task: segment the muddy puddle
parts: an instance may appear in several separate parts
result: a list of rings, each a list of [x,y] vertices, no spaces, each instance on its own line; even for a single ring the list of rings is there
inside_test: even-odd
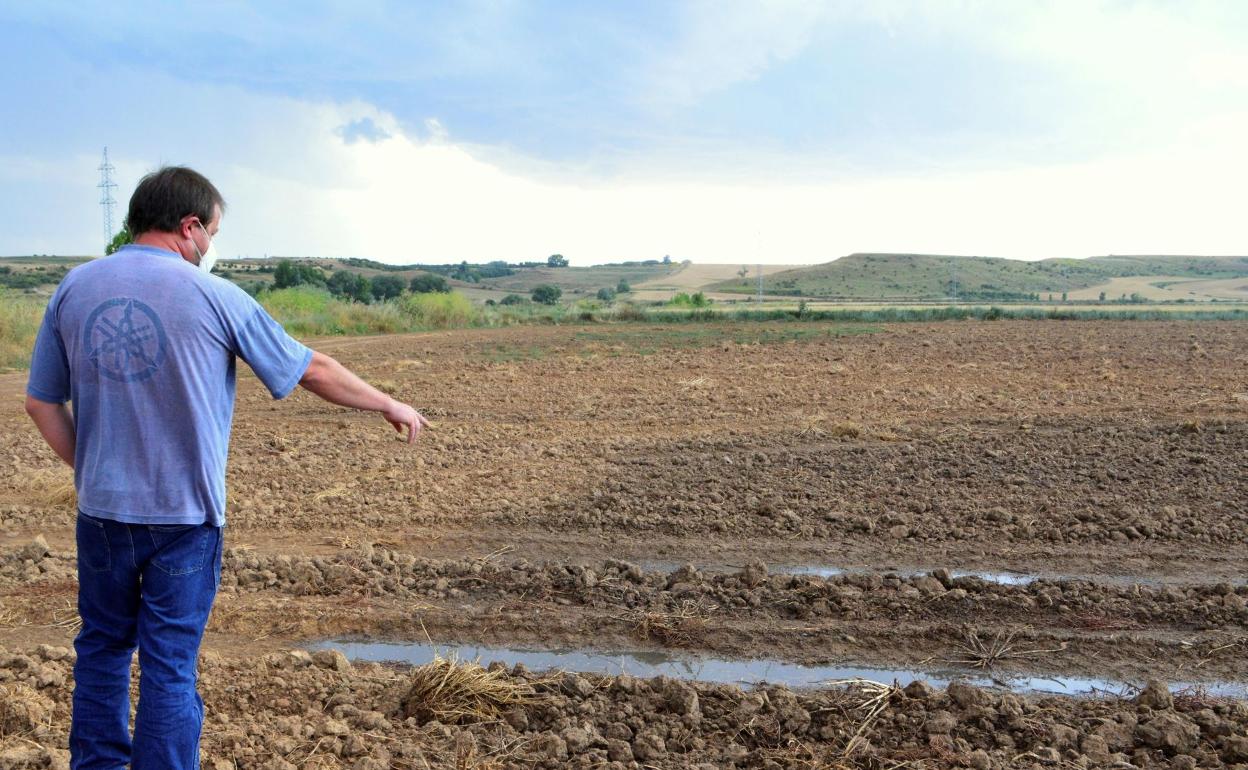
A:
[[[437,655],[487,664],[498,661],[509,667],[519,663],[534,671],[561,670],[616,676],[626,674],[644,679],[659,676],[742,686],[781,684],[794,688],[811,688],[851,679],[865,679],[887,683],[895,681],[903,687],[918,679],[938,688],[955,681],[1019,692],[1070,695],[1093,695],[1099,693],[1128,694],[1136,690],[1135,684],[1090,678],[1014,676],[1007,679],[951,670],[929,671],[833,665],[809,666],[776,660],[697,657],[650,651],[537,650],[468,645],[435,645],[425,642],[334,641],[317,642],[310,649],[336,649],[352,660],[420,665],[430,662]],[[1169,685],[1174,692],[1197,688],[1212,695],[1248,699],[1248,682],[1189,683],[1179,682]]]
[[[954,579],[972,577],[991,583],[1003,585],[1024,586],[1039,581],[1067,582],[1080,581],[1113,585],[1133,585],[1156,586],[1195,583],[1201,581],[1133,575],[1094,575],[1051,573],[1031,573],[1011,571],[987,571],[950,569],[949,576]],[[780,575],[807,575],[824,578],[846,575],[874,573],[909,578],[932,574],[933,569],[887,567],[875,569],[833,566],[824,564],[781,564],[767,563],[769,574]],[[643,560],[637,563],[643,570],[670,572],[690,563],[671,560]],[[703,572],[714,573],[734,572],[744,568],[744,564],[691,563]],[[1248,584],[1248,579],[1221,581],[1237,586]]]

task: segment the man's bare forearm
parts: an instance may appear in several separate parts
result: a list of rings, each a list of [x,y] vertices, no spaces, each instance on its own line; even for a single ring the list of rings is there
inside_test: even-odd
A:
[[[365,382],[329,356],[314,352],[312,360],[300,383],[306,389],[325,400],[346,407],[380,412],[385,420],[401,433],[405,427],[407,431],[406,441],[411,444],[429,423],[414,408],[391,398]]]
[[[315,352],[313,359],[300,383],[303,387],[321,398],[338,405],[358,409],[372,411],[384,411],[393,403],[391,398],[367,383],[329,356]]]
[[[50,448],[68,465],[73,469],[76,445],[76,431],[71,412],[66,405],[43,402],[28,396],[26,403],[26,410]]]

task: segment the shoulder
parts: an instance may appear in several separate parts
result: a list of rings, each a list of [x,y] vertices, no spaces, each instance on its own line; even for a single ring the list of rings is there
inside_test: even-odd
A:
[[[227,279],[216,275],[207,274],[192,266],[195,274],[195,281],[198,287],[217,304],[233,309],[240,309],[249,310],[259,307],[258,302],[238,285]]]

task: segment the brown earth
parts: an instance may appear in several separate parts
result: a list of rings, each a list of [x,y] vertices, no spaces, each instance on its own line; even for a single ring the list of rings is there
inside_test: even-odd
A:
[[[231,461],[226,566],[205,649],[206,757],[227,767],[344,766],[615,766],[918,767],[1111,766],[1191,767],[1246,763],[1244,703],[1192,693],[1161,709],[1121,699],[1041,698],[986,693],[962,704],[949,692],[890,693],[863,746],[844,752],[864,713],[851,707],[868,696],[838,689],[793,693],[613,678],[559,690],[521,717],[470,726],[410,723],[394,710],[408,673],[374,666],[317,666],[281,650],[312,639],[345,635],[454,643],[643,649],[899,668],[967,668],[974,643],[1009,637],[1011,650],[984,663],[996,674],[1078,675],[1141,684],[1150,678],[1207,683],[1248,680],[1248,477],[1243,461],[1248,444],[1248,344],[1242,324],[1200,322],[974,322],[932,325],[754,324],[541,327],[331,340],[314,345],[430,415],[434,425],[413,449],[402,445],[376,417],[339,410],[304,393],[274,404],[250,376],[241,381]],[[22,377],[4,376],[0,393],[13,407],[0,416],[0,649],[33,660],[73,641],[73,508],[48,501],[67,478],[20,411]],[[0,682],[25,681],[40,700],[42,732],[26,730],[30,766],[59,765],[68,723],[68,664],[64,656],[32,667],[0,656]],[[970,569],[1041,574],[1035,583],[1008,586],[951,573]],[[777,574],[777,564],[861,568],[832,578]],[[690,693],[702,704],[699,718],[663,706]],[[57,668],[61,676],[25,675],[40,666]],[[0,725],[0,759],[12,743]]]

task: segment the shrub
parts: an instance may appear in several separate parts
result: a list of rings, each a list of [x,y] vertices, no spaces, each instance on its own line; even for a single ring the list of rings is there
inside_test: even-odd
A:
[[[534,288],[532,292],[532,301],[543,304],[550,305],[556,304],[562,295],[562,290],[558,287],[547,284],[543,284]]]
[[[498,303],[505,306],[511,306],[523,304],[529,301],[525,298],[516,294],[508,294]]]
[[[631,292],[631,286],[627,280],[621,279],[618,283],[615,290],[617,294],[623,294]]]
[[[616,295],[616,291],[610,288],[602,288],[597,291],[596,297],[599,301],[610,302],[614,300]]]
[[[682,307],[701,308],[708,307],[712,301],[708,299],[703,292],[700,291],[692,295],[682,292],[676,294],[670,301],[670,305]]]
[[[325,289],[305,286],[263,292],[258,299],[263,307],[294,336],[391,333],[406,331],[409,325],[406,319],[392,304],[366,305],[335,298]]]
[[[378,300],[384,300],[397,297],[402,294],[405,287],[404,281],[400,277],[392,275],[379,275],[371,279],[371,292],[373,297]]]
[[[630,321],[630,322],[651,320],[649,314],[643,309],[632,303],[624,303],[616,308],[614,312],[614,318],[619,321]]]
[[[367,277],[361,274],[346,270],[338,270],[327,280],[327,287],[331,294],[364,303],[368,303],[372,296],[371,283]]]
[[[274,289],[263,294],[260,301],[267,311],[276,319],[280,321],[285,317],[289,318],[327,312],[333,297],[327,290],[309,287]]]
[[[422,274],[412,278],[409,285],[410,291],[415,294],[424,293],[449,293],[451,289],[447,281],[443,276],[432,274]]]
[[[323,285],[327,282],[324,272],[318,267],[310,264],[297,264],[290,260],[282,260],[274,271],[274,285],[276,289],[288,288],[305,284]]]
[[[427,293],[406,295],[398,300],[398,307],[416,326],[429,329],[463,328],[479,323],[481,319],[481,311],[465,296],[457,292],[447,293]]]

